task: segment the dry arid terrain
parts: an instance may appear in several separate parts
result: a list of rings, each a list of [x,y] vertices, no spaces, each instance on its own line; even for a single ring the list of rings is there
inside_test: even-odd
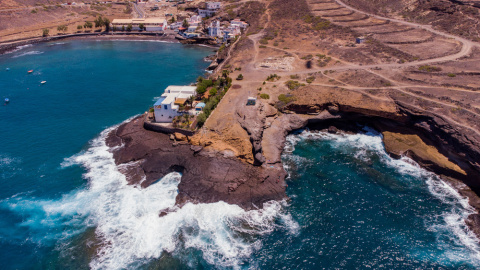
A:
[[[369,124],[382,132],[387,151],[394,156],[408,155],[425,167],[453,181],[466,195],[480,192],[480,93],[480,45],[473,36],[459,35],[436,24],[422,24],[380,8],[383,3],[393,3],[389,7],[395,11],[394,1],[286,0],[268,0],[227,4],[225,10],[246,20],[250,25],[248,32],[232,45],[228,58],[216,72],[228,69],[232,78],[243,75],[243,80],[234,80],[233,86],[206,122],[204,128],[191,140],[195,144],[202,145],[208,150],[230,156],[235,155],[246,163],[282,170],[280,157],[287,133],[302,127],[338,129],[351,130],[354,123]],[[248,97],[257,97],[256,106],[246,106]],[[265,11],[261,13],[248,12],[249,5]],[[469,23],[470,17],[456,20],[457,25]],[[421,5],[423,1],[408,1],[411,4]],[[471,199],[472,204],[479,208],[478,200]],[[364,37],[364,42],[357,44],[357,37]],[[397,5],[404,5],[407,1],[400,1]]]
[[[92,32],[99,29],[94,28],[78,30],[77,25],[84,25],[87,21],[92,22],[99,16],[110,18],[127,18],[133,16],[133,12],[132,4],[122,1],[113,1],[107,4],[101,3],[98,1],[77,1],[74,6],[67,3],[73,3],[73,1],[61,1],[57,0],[47,1],[16,0],[8,0],[4,1],[0,1],[0,42],[10,42],[37,37],[41,37],[43,33],[43,29],[49,29],[49,35],[54,36],[58,34],[65,34],[88,31]],[[58,31],[57,27],[61,25],[67,25],[67,31]],[[90,4],[83,4],[87,2]]]
[[[201,4],[202,1],[197,0],[189,2],[178,8],[173,6],[173,3],[151,1],[146,3],[142,2],[135,6],[134,1],[122,1],[118,0],[104,1],[93,0],[89,1],[45,0],[40,1],[26,0],[6,0],[0,2],[0,43],[12,42],[41,37],[43,33],[43,29],[48,29],[50,36],[78,33],[93,32],[99,32],[103,30],[99,28],[85,29],[77,29],[78,25],[83,25],[87,22],[92,22],[99,16],[112,20],[116,18],[157,17],[162,17],[171,18],[170,14],[178,18],[187,17],[195,13],[188,7],[195,7]],[[57,27],[63,25],[67,26],[66,31],[58,31]],[[155,5],[159,6],[159,10],[151,10]]]

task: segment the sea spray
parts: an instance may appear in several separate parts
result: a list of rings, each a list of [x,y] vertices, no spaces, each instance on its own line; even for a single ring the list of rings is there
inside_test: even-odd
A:
[[[52,234],[47,237],[52,240],[63,239],[61,246],[71,236],[82,232],[89,227],[94,227],[96,236],[101,243],[96,251],[96,255],[90,263],[91,269],[116,269],[135,268],[159,258],[165,251],[180,258],[185,262],[189,261],[186,250],[192,249],[200,251],[204,260],[209,264],[219,267],[237,267],[247,261],[252,253],[263,245],[257,240],[257,236],[270,233],[277,228],[293,234],[298,230],[298,226],[285,211],[286,202],[267,202],[261,210],[244,211],[241,207],[223,202],[207,204],[196,204],[188,203],[181,208],[175,207],[175,201],[181,176],[179,173],[171,173],[147,188],[128,184],[124,175],[120,173],[114,162],[112,153],[104,141],[111,129],[106,129],[98,138],[93,140],[89,149],[68,159],[62,164],[63,168],[79,164],[87,170],[83,177],[89,181],[87,186],[64,196],[59,200],[35,200],[23,198],[12,198],[5,202],[12,211],[23,211],[29,221],[21,225],[45,231],[45,227],[49,227]],[[166,215],[160,217],[160,212],[166,210],[171,211]],[[38,238],[38,242],[45,241],[45,238]]]
[[[145,111],[152,104],[152,97],[159,96],[169,84],[189,84],[202,74],[207,64],[202,59],[212,53],[211,49],[156,42],[118,42],[107,40],[103,42],[84,40],[63,40],[64,45],[49,42],[31,45],[11,54],[0,55],[0,61],[3,68],[0,72],[0,88],[14,103],[2,107],[0,153],[6,159],[0,170],[0,242],[2,269],[15,269],[76,268],[87,267],[96,251],[100,249],[95,245],[87,245],[86,241],[97,243],[95,236],[96,220],[91,218],[95,210],[92,206],[98,196],[102,196],[102,189],[97,189],[82,177],[85,170],[81,165],[68,166],[67,161],[60,165],[66,158],[89,148],[88,142],[106,128],[131,116]],[[28,51],[38,51],[44,54],[11,58]],[[39,87],[42,80],[48,81],[47,87]],[[27,132],[22,129],[17,126],[29,127]],[[29,69],[34,69],[33,74],[26,74]],[[42,78],[34,77],[41,71]],[[5,67],[11,68],[7,73]]]

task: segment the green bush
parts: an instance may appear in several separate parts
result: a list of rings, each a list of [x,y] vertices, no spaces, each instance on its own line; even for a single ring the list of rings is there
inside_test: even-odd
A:
[[[288,96],[284,94],[280,94],[278,97],[278,100],[283,103],[286,104],[287,104],[295,100],[294,96],[288,95]]]
[[[306,78],[306,82],[310,84],[315,80],[315,77],[313,76],[309,76],[311,77]]]
[[[300,87],[300,86],[304,86],[306,85],[298,82],[299,81],[290,80],[285,83],[287,87],[291,90],[294,90]]]
[[[63,32],[67,31],[68,27],[65,25],[61,25],[57,27],[57,31],[62,31]]]
[[[260,98],[264,99],[268,99],[271,97],[267,94],[263,93],[261,95],[260,93]]]
[[[217,93],[218,92],[216,88],[212,88],[211,90],[210,88],[209,95],[211,96],[215,96]]]
[[[200,113],[197,117],[197,123],[198,127],[202,127],[207,119],[207,118],[206,114],[202,112],[203,113]]]
[[[447,76],[450,77],[456,77],[456,74],[454,73],[448,73]]]
[[[237,78],[235,79],[238,80],[243,80],[243,78],[244,78],[242,74],[239,74]]]
[[[276,80],[279,80],[281,77],[276,74],[271,74],[267,77],[266,81],[268,81],[272,82]]]
[[[428,72],[438,72],[442,70],[440,67],[431,66],[427,65],[423,65],[419,67],[420,72],[421,71]]]
[[[84,26],[85,30],[87,28],[93,28],[93,24],[90,22],[85,22]]]

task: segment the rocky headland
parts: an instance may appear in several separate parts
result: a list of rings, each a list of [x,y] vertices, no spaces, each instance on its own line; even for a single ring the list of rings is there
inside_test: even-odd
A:
[[[414,23],[392,20],[385,24],[385,19],[347,7],[340,1],[330,1],[331,8],[324,7],[325,3],[311,1],[274,0],[256,2],[255,10],[262,9],[264,13],[247,13],[240,5],[236,11],[241,16],[248,14],[249,30],[222,54],[222,63],[211,76],[216,76],[226,69],[232,78],[242,74],[243,80],[236,81],[198,132],[190,137],[166,135],[144,130],[142,116],[122,125],[110,134],[107,141],[112,148],[116,162],[132,184],[140,184],[145,187],[172,171],[183,172],[176,204],[181,205],[185,202],[204,203],[220,201],[237,204],[246,209],[261,208],[263,201],[285,199],[285,173],[281,158],[287,136],[290,132],[307,127],[313,130],[326,130],[330,132],[359,132],[362,126],[369,126],[382,133],[385,150],[394,158],[408,156],[426,169],[435,173],[447,181],[466,197],[474,208],[480,210],[480,166],[479,97],[480,81],[475,77],[479,69],[475,64],[480,58],[476,43],[449,35]],[[474,214],[465,222],[480,236],[480,215]],[[368,42],[357,46],[351,43],[360,34],[368,34]],[[251,96],[257,97],[256,106],[246,106],[246,99]],[[404,31],[411,31],[408,38],[404,38]],[[336,14],[338,9],[344,9],[342,14]]]
[[[205,150],[202,146],[189,145],[189,137],[179,134],[172,135],[172,140],[169,135],[150,131],[144,129],[144,117],[143,115],[123,124],[109,134],[106,141],[108,146],[112,148],[114,158],[120,169],[127,177],[129,183],[146,187],[160,179],[167,174],[173,172],[182,172],[182,180],[178,187],[179,193],[176,199],[178,206],[188,201],[196,203],[210,203],[220,201],[224,201],[231,204],[236,204],[246,209],[262,208],[264,202],[272,200],[280,200],[286,197],[285,192],[285,173],[283,169],[274,166],[268,167],[251,166],[242,162],[229,154]]]

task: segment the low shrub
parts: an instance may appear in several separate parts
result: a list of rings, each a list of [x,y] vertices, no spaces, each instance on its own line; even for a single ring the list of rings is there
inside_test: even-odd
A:
[[[427,65],[423,65],[419,67],[420,72],[421,71],[428,72],[438,72],[442,70],[440,67],[431,66]]]
[[[305,84],[301,83],[297,82],[299,81],[290,80],[285,83],[287,87],[291,90],[294,90],[300,87],[301,86],[305,86]]]

